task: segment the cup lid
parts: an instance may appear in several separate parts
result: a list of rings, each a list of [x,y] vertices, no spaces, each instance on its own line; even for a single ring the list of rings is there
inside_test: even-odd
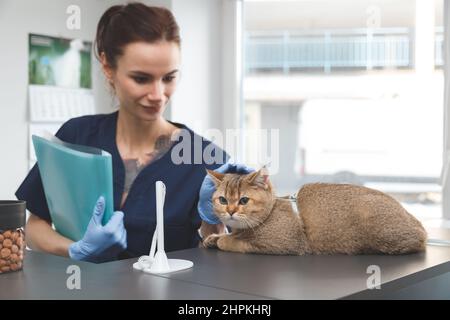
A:
[[[0,200],[0,230],[6,230],[19,228],[24,226],[26,217],[26,202],[18,200],[16,201],[11,200],[6,201]]]

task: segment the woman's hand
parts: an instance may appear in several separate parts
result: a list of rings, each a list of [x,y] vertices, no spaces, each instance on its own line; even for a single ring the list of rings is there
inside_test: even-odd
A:
[[[105,226],[102,226],[102,220],[105,208],[105,199],[101,196],[97,202],[91,219],[83,238],[77,242],[75,242],[69,246],[69,256],[73,259],[93,262],[97,263],[115,259],[120,252],[126,249],[127,245],[127,235],[123,220],[124,217],[123,212],[119,211],[115,212],[109,221]]]
[[[210,177],[206,175],[200,189],[199,195],[198,210],[201,218],[210,225],[219,224],[220,221],[213,211],[212,196],[216,189],[214,183]],[[229,173],[244,174],[248,174],[255,171],[254,169],[245,166],[241,164],[236,164],[226,163],[214,171],[221,173]]]

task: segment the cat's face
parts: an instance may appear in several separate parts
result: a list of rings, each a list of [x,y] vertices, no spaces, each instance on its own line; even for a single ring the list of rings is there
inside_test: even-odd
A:
[[[268,179],[268,174],[264,168],[259,171],[245,175],[233,174],[222,174],[207,170],[216,186],[216,191],[213,195],[212,200],[215,213],[221,221],[232,228],[242,229],[253,228],[259,225],[266,219],[270,212],[273,201],[272,187]]]

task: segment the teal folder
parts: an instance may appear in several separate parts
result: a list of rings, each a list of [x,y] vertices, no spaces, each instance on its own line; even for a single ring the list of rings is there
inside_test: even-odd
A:
[[[110,219],[114,211],[113,202],[112,161],[111,155],[105,151],[91,147],[72,144],[64,142],[53,136],[47,139],[33,135],[32,139],[47,202],[53,223],[57,232],[74,241],[80,240],[84,234],[91,218],[96,202],[101,195],[105,198],[105,213],[102,221],[103,225]]]

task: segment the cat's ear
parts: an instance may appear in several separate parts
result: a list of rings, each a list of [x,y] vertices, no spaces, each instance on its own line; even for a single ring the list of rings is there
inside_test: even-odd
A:
[[[248,183],[261,187],[267,190],[269,186],[269,172],[265,165],[258,171],[254,172],[250,174],[246,177]]]
[[[225,174],[220,173],[210,170],[206,169],[208,175],[210,176],[216,187],[221,184],[225,175]]]

